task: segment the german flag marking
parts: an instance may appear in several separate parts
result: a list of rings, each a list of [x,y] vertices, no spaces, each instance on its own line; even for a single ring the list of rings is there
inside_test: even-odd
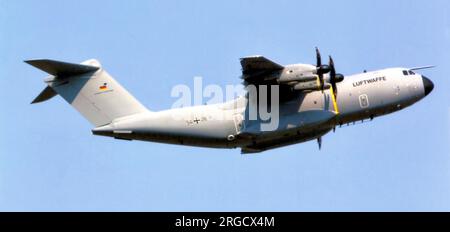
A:
[[[107,90],[108,89],[107,84],[108,83],[105,83],[98,88],[101,90]]]

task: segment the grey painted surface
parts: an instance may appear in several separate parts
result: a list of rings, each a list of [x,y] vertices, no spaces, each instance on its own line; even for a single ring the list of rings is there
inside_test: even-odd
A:
[[[97,72],[61,78],[51,77],[46,79],[46,83],[82,114],[89,121],[94,125],[93,134],[113,137],[118,139],[139,140],[185,145],[221,148],[232,148],[241,147],[243,153],[251,153],[315,139],[327,133],[337,126],[343,124],[388,114],[409,106],[426,96],[423,77],[419,74],[403,75],[405,68],[392,68],[348,76],[341,82],[337,83],[338,93],[335,106],[331,89],[308,91],[298,91],[280,103],[279,122],[277,129],[273,131],[261,131],[261,120],[251,121],[247,118],[248,102],[247,97],[240,97],[232,101],[221,104],[196,106],[155,112],[150,112],[106,72],[96,60],[88,60],[82,64],[100,67]],[[257,80],[265,82],[274,80],[281,84],[296,85],[302,81],[310,81],[317,77],[314,66],[305,64],[287,65],[280,71],[278,64],[259,64],[258,68],[276,68],[275,72],[265,76],[259,76]],[[324,75],[325,82],[329,82],[329,75]],[[261,57],[253,58],[261,62]],[[270,61],[264,58],[262,62]]]

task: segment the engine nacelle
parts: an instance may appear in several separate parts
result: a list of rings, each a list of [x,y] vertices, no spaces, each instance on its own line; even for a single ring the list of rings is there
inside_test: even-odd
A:
[[[309,90],[313,91],[316,90],[320,90],[320,82],[319,82],[316,80],[314,81],[300,82],[295,85],[294,85],[293,89],[296,90],[302,91]],[[326,83],[325,82],[324,89],[328,89],[330,88],[330,84]]]
[[[293,75],[291,76],[283,75],[279,78],[277,79],[278,83],[298,82],[306,82],[315,80],[318,78],[317,75],[306,75],[300,74],[302,75]]]

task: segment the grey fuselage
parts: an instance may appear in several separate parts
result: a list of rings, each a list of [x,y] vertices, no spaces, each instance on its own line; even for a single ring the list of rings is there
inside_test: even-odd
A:
[[[247,152],[256,152],[315,139],[322,136],[337,126],[387,114],[400,110],[418,101],[427,95],[433,87],[431,82],[426,77],[412,72],[405,68],[391,68],[348,76],[341,82],[337,83],[338,92],[336,102],[332,97],[332,90],[303,92],[294,98],[279,104],[279,125],[275,131],[261,131],[259,122],[250,122],[245,115],[247,107],[247,97],[240,97],[232,101],[213,105],[205,105],[168,110],[157,112],[146,112],[117,119],[108,125],[93,129],[93,134],[113,137],[118,139],[151,141],[158,142],[185,145],[220,148],[234,148],[241,147]]]

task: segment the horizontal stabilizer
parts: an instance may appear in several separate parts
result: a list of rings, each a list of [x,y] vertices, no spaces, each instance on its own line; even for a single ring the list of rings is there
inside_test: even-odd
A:
[[[30,60],[24,61],[27,63],[37,68],[54,76],[61,77],[74,76],[96,71],[100,68],[98,67],[80,64],[76,64],[58,61],[46,59],[39,59],[37,60]]]
[[[57,93],[49,86],[48,86],[30,103],[32,104],[39,103],[48,100],[57,95]]]

